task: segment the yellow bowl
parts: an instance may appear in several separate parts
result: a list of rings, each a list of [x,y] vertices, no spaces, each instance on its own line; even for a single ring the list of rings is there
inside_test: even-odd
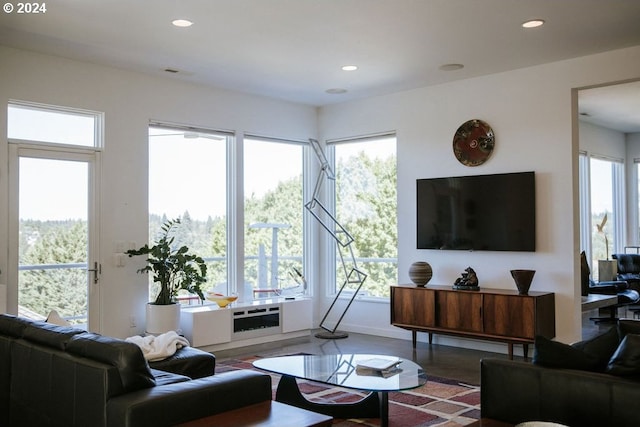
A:
[[[210,293],[208,294],[207,295],[207,299],[216,303],[219,307],[223,308],[228,306],[231,303],[237,300],[238,298],[239,297],[234,295],[230,296],[221,295]]]

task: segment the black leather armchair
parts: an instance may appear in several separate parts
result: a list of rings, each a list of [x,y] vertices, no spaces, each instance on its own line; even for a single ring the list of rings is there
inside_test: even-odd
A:
[[[582,295],[594,294],[617,295],[617,303],[607,307],[602,308],[601,310],[608,310],[610,314],[605,317],[595,317],[589,318],[597,323],[602,322],[614,322],[618,320],[617,313],[619,307],[633,304],[637,304],[640,300],[640,294],[635,290],[631,289],[627,281],[614,281],[596,282],[590,279],[590,270],[584,250],[581,254],[581,275]]]
[[[623,253],[621,254],[613,254],[611,258],[617,260],[617,279],[626,281],[631,289],[635,290],[640,292],[640,254],[629,254]]]

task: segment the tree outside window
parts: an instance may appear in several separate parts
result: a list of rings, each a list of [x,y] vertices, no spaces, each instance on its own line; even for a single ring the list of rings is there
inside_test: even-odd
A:
[[[336,217],[338,221],[353,237],[354,241],[351,245],[359,268],[366,273],[367,277],[360,291],[364,296],[379,297],[389,297],[391,284],[397,283],[397,185],[396,138],[387,136],[332,144],[334,150],[336,179],[335,183]],[[340,287],[345,280],[341,262],[337,260],[335,287]]]

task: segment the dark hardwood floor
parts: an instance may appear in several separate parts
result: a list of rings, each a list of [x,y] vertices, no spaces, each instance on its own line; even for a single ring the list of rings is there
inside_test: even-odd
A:
[[[463,382],[476,385],[480,383],[480,370],[479,361],[483,358],[490,357],[507,359],[507,354],[480,351],[448,346],[418,342],[416,350],[412,349],[411,340],[402,340],[355,333],[350,333],[346,339],[331,340],[316,338],[312,333],[308,339],[307,337],[288,342],[284,344],[272,343],[232,350],[223,351],[215,353],[218,360],[223,360],[236,357],[255,356],[267,357],[299,353],[322,354],[357,353],[370,353],[397,356],[411,360],[421,365],[428,375],[456,379]],[[583,313],[583,339],[588,339],[610,328],[613,323],[604,323],[596,324],[588,318],[598,316],[598,310],[594,310]],[[522,346],[516,345],[514,359],[523,360],[522,353]],[[620,309],[619,315],[623,317],[632,317],[632,312],[626,313],[625,309]],[[530,346],[529,355],[533,356],[533,346]]]
[[[267,357],[298,353],[323,354],[366,353],[398,356],[415,362],[422,366],[428,374],[438,376],[457,379],[470,384],[479,384],[479,360],[484,357],[508,357],[500,354],[418,342],[417,347],[414,352],[410,341],[353,333],[349,333],[348,338],[332,340],[317,338],[313,334],[309,337],[275,347],[270,344],[222,352],[215,352],[217,359],[222,360],[232,357],[256,356]]]

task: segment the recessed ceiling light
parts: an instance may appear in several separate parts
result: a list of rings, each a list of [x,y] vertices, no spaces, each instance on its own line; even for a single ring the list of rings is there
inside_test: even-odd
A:
[[[332,89],[327,89],[325,92],[329,94],[343,94],[347,92],[347,90],[343,88],[330,88]]]
[[[192,21],[184,19],[175,19],[177,20],[173,20],[172,23],[174,26],[181,27],[189,27],[194,24],[193,23]]]
[[[358,69],[358,66],[354,65],[345,65],[340,68],[344,71],[354,71]]]
[[[538,19],[533,19],[535,20],[530,20],[523,23],[522,22],[522,27],[525,28],[534,28],[542,26],[545,22],[544,20]]]
[[[453,71],[462,69],[464,66],[463,64],[455,63],[452,63],[448,64],[444,64],[439,67],[440,70],[445,71]]]

